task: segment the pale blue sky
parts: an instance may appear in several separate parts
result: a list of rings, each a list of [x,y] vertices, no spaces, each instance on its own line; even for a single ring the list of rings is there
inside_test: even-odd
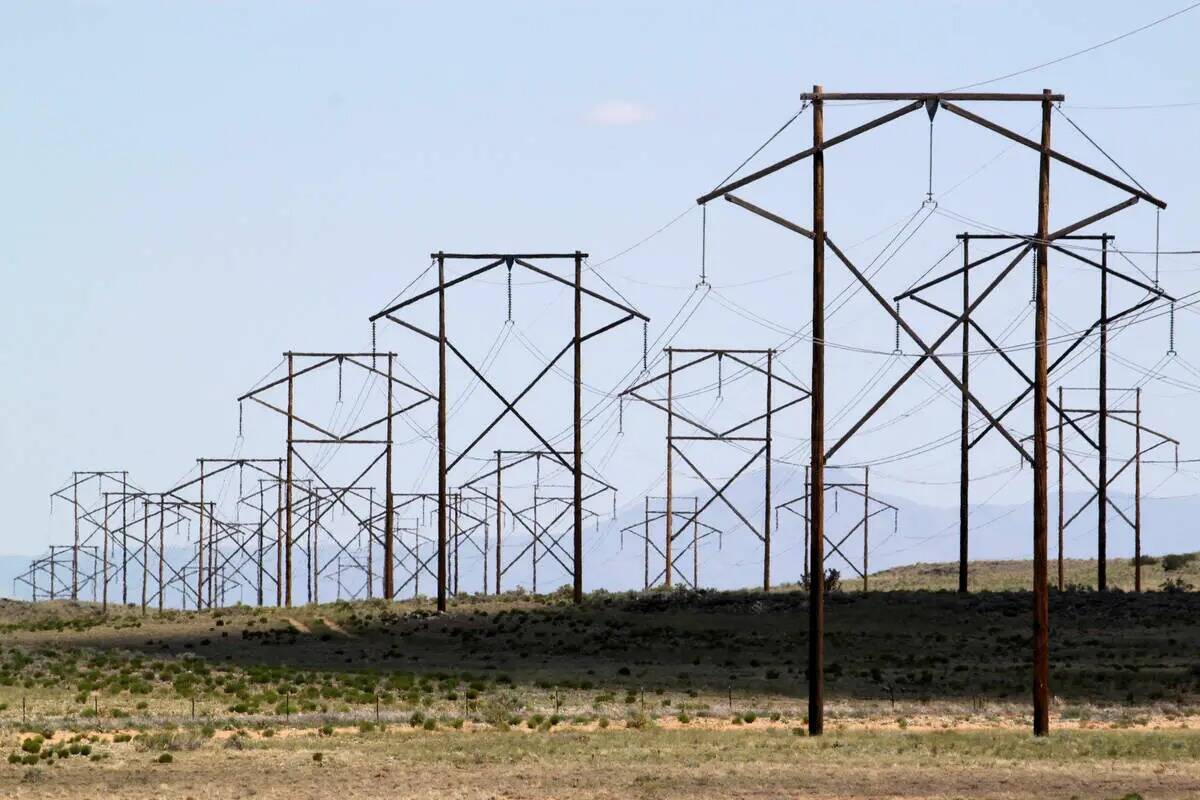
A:
[[[0,267],[4,276],[0,411],[0,495],[7,499],[0,552],[40,552],[50,530],[63,539],[62,517],[48,523],[46,495],[77,469],[125,467],[147,489],[165,488],[203,455],[227,454],[236,435],[236,398],[289,349],[366,349],[369,316],[427,265],[431,250],[584,249],[597,261],[627,247],[686,209],[799,108],[798,94],[821,82],[829,90],[933,90],[973,83],[1081,49],[1173,11],[1183,3],[623,3],[9,3],[0,8],[0,147],[6,155],[0,211]],[[1200,9],[1123,41],[988,89],[1065,92],[1067,113],[1152,191],[1171,202],[1162,222],[1164,249],[1199,248],[1196,145],[1200,107],[1109,111],[1093,107],[1200,102],[1195,46],[1200,30]],[[927,125],[916,117],[844,156],[830,156],[830,235],[855,243],[914,213],[925,192]],[[709,212],[709,270],[726,298],[793,329],[807,322],[806,247],[721,202]],[[1032,227],[1037,175],[1032,158],[943,114],[936,121],[935,193],[984,168],[940,207],[1008,229]],[[660,326],[684,303],[699,270],[699,213],[694,211],[652,242],[598,269]],[[944,449],[917,462],[881,467],[881,488],[930,502],[953,503],[954,453]],[[661,447],[614,442],[597,418],[595,458],[624,479],[622,504],[653,488]],[[783,337],[748,325],[711,298],[677,345],[774,344]],[[965,224],[938,215],[880,280],[889,297],[926,269]],[[852,458],[884,456],[953,430],[957,407],[945,402],[899,432],[865,445]],[[861,296],[857,312],[831,321],[830,339],[890,350],[892,326]],[[1115,196],[1055,171],[1053,219],[1063,224],[1112,202]],[[1161,425],[1194,440],[1193,401],[1178,386],[1154,385],[1147,401]],[[803,220],[809,193],[806,166],[747,195]],[[615,379],[640,354],[640,332],[631,328],[594,356],[598,386]],[[880,362],[847,357],[831,363],[831,407],[850,398]],[[1123,356],[1148,368],[1165,349],[1165,317],[1115,345]],[[1153,248],[1154,214],[1140,205],[1113,227],[1129,249]],[[1163,259],[1164,284],[1179,295],[1196,288],[1200,256]],[[1098,167],[1104,159],[1057,117],[1055,144]],[[806,115],[759,160],[801,150],[810,134]],[[1038,122],[1036,108],[980,110],[1025,134]],[[830,110],[829,134],[883,110],[870,107]],[[1179,350],[1188,359],[1199,344],[1192,313],[1179,316]],[[626,410],[628,424],[660,437],[652,412]],[[1013,456],[997,447],[977,469],[1012,467]],[[278,425],[269,419],[255,446],[279,449]],[[464,322],[500,301],[497,294],[457,311]],[[808,375],[804,346],[783,357],[798,375]],[[1028,303],[1018,286],[996,327]],[[1165,482],[1163,492],[1192,493],[1194,477]],[[1029,493],[1023,478],[998,496],[1014,502]],[[867,263],[887,236],[852,250]],[[1068,290],[1059,316],[1080,322]],[[1012,387],[994,377],[996,403]],[[909,404],[933,389],[919,382]],[[389,330],[387,347],[407,346]]]

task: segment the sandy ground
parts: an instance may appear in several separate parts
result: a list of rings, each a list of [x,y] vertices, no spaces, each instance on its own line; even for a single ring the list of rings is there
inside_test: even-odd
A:
[[[0,796],[27,798],[269,798],[300,800],[323,798],[531,798],[686,798],[709,797],[760,798],[1031,798],[1035,797],[1120,798],[1134,791],[1146,798],[1194,798],[1200,795],[1200,763],[1121,758],[1041,759],[979,756],[925,749],[906,752],[902,741],[870,758],[852,741],[813,740],[761,731],[722,733],[719,740],[676,732],[611,731],[601,735],[565,731],[534,737],[495,732],[373,735],[368,737],[297,737],[238,750],[219,738],[191,751],[176,752],[172,764],[153,764],[155,753],[139,752],[131,745],[112,746],[110,757],[95,763],[77,759],[52,767],[0,769]]]

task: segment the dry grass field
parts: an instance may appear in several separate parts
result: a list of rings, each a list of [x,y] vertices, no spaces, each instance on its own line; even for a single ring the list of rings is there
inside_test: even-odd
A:
[[[0,604],[0,797],[43,798],[421,797],[522,798],[826,797],[831,798],[1200,798],[1200,595],[1189,591],[1051,593],[1053,736],[1037,741],[1028,734],[1029,594],[1018,591],[984,591],[964,597],[919,586],[921,566],[893,578],[908,590],[833,593],[827,607],[827,736],[805,737],[805,599],[798,591],[593,595],[578,609],[559,597],[461,598],[442,616],[427,602],[334,604],[285,610],[236,607],[203,613],[110,608],[108,616],[88,604]],[[1010,568],[974,565],[981,586],[1002,585]]]

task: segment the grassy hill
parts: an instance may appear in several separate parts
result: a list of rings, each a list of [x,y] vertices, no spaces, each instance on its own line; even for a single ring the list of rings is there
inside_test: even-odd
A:
[[[918,563],[881,571],[870,576],[869,586],[872,591],[927,591],[956,590],[958,585],[958,562],[938,563]],[[1170,581],[1174,587],[1200,589],[1200,552],[1165,556],[1143,556],[1142,583],[1143,591],[1159,591]],[[969,561],[969,586],[972,591],[1028,591],[1032,585],[1032,562],[1028,560]],[[1064,583],[1067,588],[1094,589],[1097,584],[1097,561],[1093,559],[1065,559],[1064,564]],[[1133,591],[1135,583],[1133,559],[1109,559],[1107,563],[1108,588]],[[1057,586],[1057,562],[1052,556],[1049,565],[1052,586]],[[843,584],[847,590],[861,590],[861,580],[845,580]]]

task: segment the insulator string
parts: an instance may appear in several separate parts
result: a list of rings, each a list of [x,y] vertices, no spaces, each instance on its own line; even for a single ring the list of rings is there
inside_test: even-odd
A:
[[[932,186],[933,172],[934,140],[934,132],[933,117],[931,116],[929,120],[928,153],[928,185],[926,203],[933,203],[933,198]]]
[[[513,319],[512,311],[513,307],[512,276],[512,265],[509,263],[507,271],[507,323],[512,323]]]
[[[643,368],[643,372],[648,371],[648,323],[644,321],[643,324],[643,351],[642,356]]]
[[[1033,268],[1031,272],[1031,287],[1030,304],[1035,304],[1037,297],[1037,288],[1038,262],[1039,256],[1036,250],[1032,261],[1033,265]]]
[[[1175,303],[1173,300],[1170,305],[1169,318],[1169,347],[1167,355],[1172,356],[1176,355],[1175,342]]]
[[[1157,291],[1160,285],[1160,269],[1159,265],[1160,249],[1160,234],[1161,208],[1156,208],[1155,231],[1155,247],[1154,270],[1154,286]]]
[[[900,301],[898,298],[895,302],[895,308],[897,319],[894,326],[894,345],[893,354],[901,354],[900,341],[900,326],[899,322],[900,312]]]

